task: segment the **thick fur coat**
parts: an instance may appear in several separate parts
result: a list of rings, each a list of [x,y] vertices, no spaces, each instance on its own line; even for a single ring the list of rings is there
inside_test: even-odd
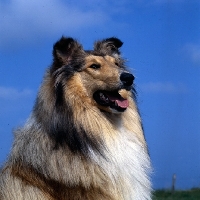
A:
[[[126,70],[125,63],[120,54],[119,48],[123,45],[118,38],[110,38],[95,42],[93,51],[85,51],[79,43],[72,38],[62,37],[53,47],[53,64],[48,68],[41,86],[31,115],[24,126],[15,131],[15,140],[10,154],[0,173],[0,200],[151,200],[151,186],[149,178],[150,162],[140,118],[135,100],[135,93],[133,85],[134,76]]]

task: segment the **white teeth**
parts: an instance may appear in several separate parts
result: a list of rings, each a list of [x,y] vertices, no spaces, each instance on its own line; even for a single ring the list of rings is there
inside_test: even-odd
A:
[[[103,93],[99,93],[100,99],[108,103],[109,101],[108,97],[105,97]]]
[[[117,102],[115,100],[115,106],[118,106]]]
[[[104,97],[103,93],[100,93],[100,98],[104,98]]]

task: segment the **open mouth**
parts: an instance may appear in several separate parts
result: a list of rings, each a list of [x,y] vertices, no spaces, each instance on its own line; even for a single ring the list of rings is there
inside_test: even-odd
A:
[[[123,98],[118,92],[119,91],[105,91],[99,90],[101,91],[96,91],[93,96],[95,101],[102,106],[108,106],[113,109],[117,110],[118,112],[122,112],[126,110],[126,109],[129,105],[129,104],[128,100]]]

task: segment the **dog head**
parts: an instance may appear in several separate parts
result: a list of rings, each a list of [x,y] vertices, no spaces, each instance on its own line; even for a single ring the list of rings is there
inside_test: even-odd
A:
[[[82,45],[72,38],[68,38],[62,37],[54,46],[53,52],[54,60],[53,64],[50,70],[51,74],[54,78],[55,82],[54,84],[56,95],[56,102],[61,104],[63,98],[68,99],[74,96],[73,101],[77,100],[84,105],[88,102],[102,110],[107,112],[120,113],[126,110],[129,105],[129,97],[131,96],[131,92],[134,76],[126,70],[124,61],[121,57],[119,49],[123,44],[118,38],[110,38],[100,41],[95,42],[93,50],[87,51],[83,50]]]

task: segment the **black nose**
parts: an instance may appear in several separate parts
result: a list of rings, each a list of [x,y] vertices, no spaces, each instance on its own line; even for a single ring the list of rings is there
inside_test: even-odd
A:
[[[133,75],[129,73],[124,72],[120,75],[120,79],[124,85],[125,86],[131,86],[133,84],[134,76]]]

